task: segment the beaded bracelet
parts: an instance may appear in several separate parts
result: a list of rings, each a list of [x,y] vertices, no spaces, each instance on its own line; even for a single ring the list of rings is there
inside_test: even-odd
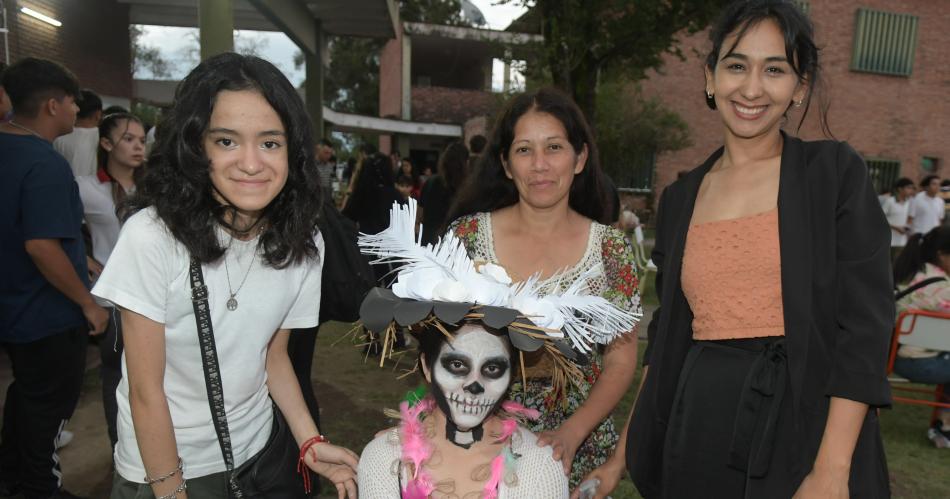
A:
[[[181,482],[177,488],[169,494],[157,497],[156,499],[176,499],[179,493],[184,492],[187,490],[186,480],[183,477]]]
[[[151,485],[155,483],[160,483],[175,475],[183,470],[183,460],[179,456],[176,469],[166,474],[156,478],[152,478],[147,475],[144,478],[146,484]]]

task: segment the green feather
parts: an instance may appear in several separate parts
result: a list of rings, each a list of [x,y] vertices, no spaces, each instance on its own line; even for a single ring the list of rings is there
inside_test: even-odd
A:
[[[408,402],[409,406],[411,407],[415,405],[420,401],[427,395],[428,388],[425,384],[421,384],[412,390],[407,392],[402,400]]]

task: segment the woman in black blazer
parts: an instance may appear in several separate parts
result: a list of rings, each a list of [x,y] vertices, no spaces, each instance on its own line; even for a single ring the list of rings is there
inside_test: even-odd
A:
[[[804,142],[780,131],[789,110],[807,104],[819,79],[817,55],[809,20],[788,1],[750,0],[729,6],[711,33],[713,48],[706,64],[707,105],[718,110],[724,124],[725,144],[699,167],[664,190],[659,205],[653,262],[657,265],[656,287],[661,305],[651,319],[641,391],[615,456],[590,476],[602,482],[594,497],[602,498],[615,487],[625,465],[644,497],[888,498],[888,476],[875,408],[891,404],[885,366],[894,313],[889,260],[889,231],[862,160],[848,144],[832,141]],[[778,211],[773,227],[779,251],[773,283],[778,299],[778,331],[765,337],[742,336],[718,340],[698,339],[694,311],[710,312],[686,283],[687,272],[707,271],[684,263],[690,237],[695,237],[703,224],[725,221],[743,223],[768,210]],[[702,266],[728,264],[694,243],[693,250],[713,255]],[[736,294],[724,281],[721,288],[706,293]],[[745,275],[746,283],[768,280],[759,274]]]

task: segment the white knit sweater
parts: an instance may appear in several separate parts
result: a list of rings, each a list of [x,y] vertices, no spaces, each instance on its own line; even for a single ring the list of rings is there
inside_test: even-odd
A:
[[[515,485],[507,486],[503,480],[499,487],[499,499],[565,499],[569,498],[568,481],[560,462],[553,460],[551,446],[539,447],[537,443],[537,437],[527,429],[519,426],[518,431],[512,438],[512,451],[518,456],[516,472],[517,480]],[[359,495],[361,499],[400,499],[399,478],[396,473],[402,473],[402,484],[407,482],[405,466],[400,466],[401,447],[397,428],[377,437],[364,448],[359,462],[358,477]]]

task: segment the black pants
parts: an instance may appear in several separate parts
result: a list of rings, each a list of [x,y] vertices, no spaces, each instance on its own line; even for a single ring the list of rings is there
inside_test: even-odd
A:
[[[88,328],[80,327],[52,335],[33,342],[19,344],[2,343],[12,362],[14,380],[8,388],[5,401],[0,446],[0,478],[7,484],[13,486],[18,484],[27,499],[48,497],[62,486],[62,476],[56,451],[55,442],[78,403],[84,370]]]
[[[107,308],[110,312],[110,320],[104,333],[99,342],[101,361],[100,375],[102,383],[102,392],[103,404],[109,439],[113,450],[117,442],[117,411],[116,390],[122,377],[121,364],[121,359],[123,348],[123,342],[121,332],[121,320],[119,311],[114,308]]]

